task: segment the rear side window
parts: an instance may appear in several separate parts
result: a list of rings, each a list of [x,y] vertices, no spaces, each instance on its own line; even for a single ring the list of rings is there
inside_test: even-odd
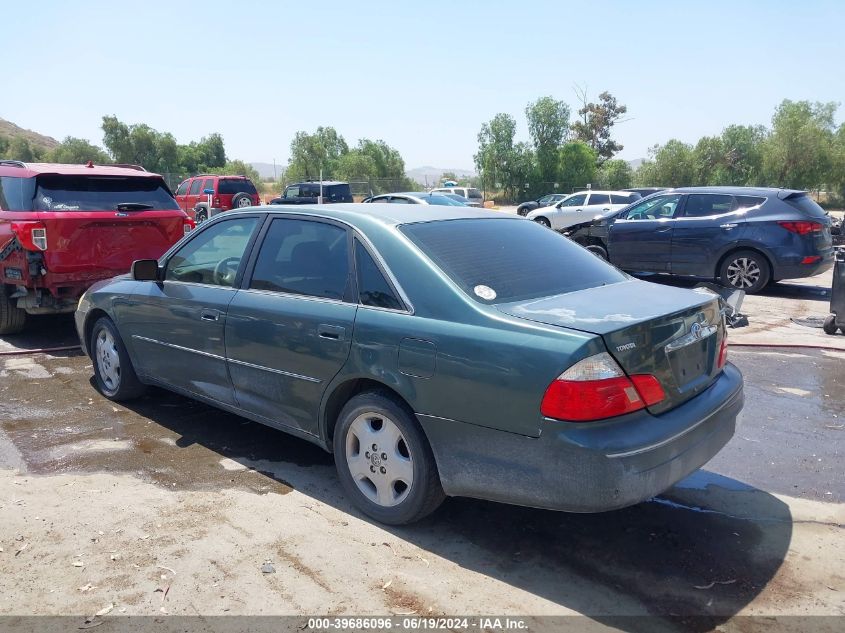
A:
[[[206,179],[203,188],[203,193],[205,193],[205,190],[211,190],[213,191],[215,189],[214,184],[214,179]]]
[[[785,202],[794,208],[799,210],[811,217],[821,218],[826,216],[825,211],[814,201],[806,194],[802,193],[803,194],[795,194],[791,195],[785,199]]]
[[[135,210],[141,210],[145,208],[163,210],[179,210],[178,205],[161,178],[146,177],[79,176],[44,174],[36,177],[36,193],[34,203],[34,211],[115,211],[120,204],[139,205]]]
[[[235,194],[243,192],[253,195],[257,193],[257,190],[251,181],[247,179],[220,179],[218,186],[218,194]]]
[[[345,298],[349,279],[348,247],[346,230],[335,225],[318,222],[284,218],[274,219],[260,249],[249,288],[341,300]]]
[[[687,198],[683,213],[687,217],[701,217],[721,215],[731,212],[733,210],[734,198],[730,195],[708,194],[689,194]]]
[[[606,194],[592,193],[594,194],[590,194],[589,201],[588,205],[608,204],[610,200],[609,196]]]
[[[400,310],[404,308],[397,297],[392,288],[365,247],[356,239],[355,248],[359,300],[362,305]]]
[[[195,195],[199,194],[202,183],[202,179],[196,179],[192,181],[189,192],[189,195]]]
[[[484,303],[497,303],[550,296],[625,281],[624,274],[561,235],[529,221],[505,219],[463,219],[405,225],[401,229],[427,256],[469,296]]]
[[[33,207],[33,200],[35,193],[35,178],[0,177],[0,209],[4,210],[25,211],[31,211]]]
[[[323,195],[326,200],[339,202],[351,200],[351,192],[349,184],[335,184],[337,185],[324,186]]]
[[[466,198],[467,197],[471,199],[481,199],[483,198],[482,194],[479,190],[474,188],[469,188],[467,194]]]
[[[636,196],[625,196],[617,194],[611,194],[611,204],[629,204],[635,200]]]
[[[766,198],[762,197],[752,196],[736,196],[737,204],[737,209],[744,209],[754,207],[760,205],[766,201]]]

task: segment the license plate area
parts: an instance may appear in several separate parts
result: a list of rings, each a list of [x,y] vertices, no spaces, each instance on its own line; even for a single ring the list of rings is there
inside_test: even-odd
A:
[[[696,389],[702,382],[707,380],[712,372],[715,353],[716,336],[710,336],[705,339],[694,342],[666,353],[677,385],[682,393],[687,391]]]

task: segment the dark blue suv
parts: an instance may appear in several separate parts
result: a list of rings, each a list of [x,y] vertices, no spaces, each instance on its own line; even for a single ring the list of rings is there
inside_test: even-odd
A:
[[[812,276],[828,270],[834,264],[830,216],[803,191],[781,189],[737,187],[690,187],[664,191],[639,201],[619,211],[611,212],[568,230],[569,237],[624,270],[649,272],[717,279],[724,285],[755,294],[772,281]]]

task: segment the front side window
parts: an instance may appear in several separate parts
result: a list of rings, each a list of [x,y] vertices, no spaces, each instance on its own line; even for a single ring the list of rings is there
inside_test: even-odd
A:
[[[200,189],[202,185],[202,179],[196,179],[192,181],[189,192],[189,195],[197,195],[200,193]]]
[[[403,197],[395,196],[390,196],[389,200],[381,199],[377,201],[383,202],[386,201],[392,204],[409,204],[414,203],[410,199]]]
[[[504,219],[461,219],[410,224],[399,227],[423,253],[474,300],[486,303],[497,303],[551,296],[624,281],[625,275],[599,258],[556,232],[548,230],[534,222]]]
[[[188,180],[181,182],[177,189],[175,193],[176,196],[180,196],[185,195],[186,192],[188,188],[189,182]]]
[[[321,222],[286,218],[277,218],[272,222],[259,251],[249,288],[340,300],[347,298],[349,287],[349,271],[347,231],[335,225]]]
[[[701,217],[716,216],[730,213],[733,209],[734,201],[733,197],[729,195],[703,194],[689,194],[685,205],[684,214],[687,217]]]
[[[355,252],[359,301],[362,305],[400,310],[404,308],[402,304],[367,249],[356,238],[355,245]]]
[[[165,274],[165,280],[205,284],[232,287],[250,239],[258,222],[258,218],[250,217],[222,221],[208,226],[170,257]]]
[[[285,189],[284,198],[288,199],[292,198],[296,198],[300,196],[300,191],[298,186],[292,186]]]
[[[659,196],[646,199],[630,208],[620,219],[635,220],[656,220],[674,217],[676,211],[681,198],[681,194],[672,194],[674,195]]]
[[[574,207],[584,205],[588,194],[577,194],[563,200],[559,205],[561,207]]]

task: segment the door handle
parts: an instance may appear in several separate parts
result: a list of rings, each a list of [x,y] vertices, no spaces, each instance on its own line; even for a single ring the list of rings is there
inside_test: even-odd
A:
[[[608,207],[606,207],[601,210],[605,212],[610,211],[610,208]]]
[[[739,225],[735,223],[728,223],[720,225],[720,228],[727,230],[730,230],[737,227]]]
[[[317,328],[318,336],[321,338],[338,341],[343,341],[345,338],[345,329],[344,327],[325,324],[320,324]]]
[[[658,228],[654,231],[657,233],[663,233],[668,231],[671,230],[672,226],[669,226],[665,227]]]
[[[204,321],[217,322],[220,316],[220,311],[213,309],[206,309],[201,309],[200,315],[200,319]]]

